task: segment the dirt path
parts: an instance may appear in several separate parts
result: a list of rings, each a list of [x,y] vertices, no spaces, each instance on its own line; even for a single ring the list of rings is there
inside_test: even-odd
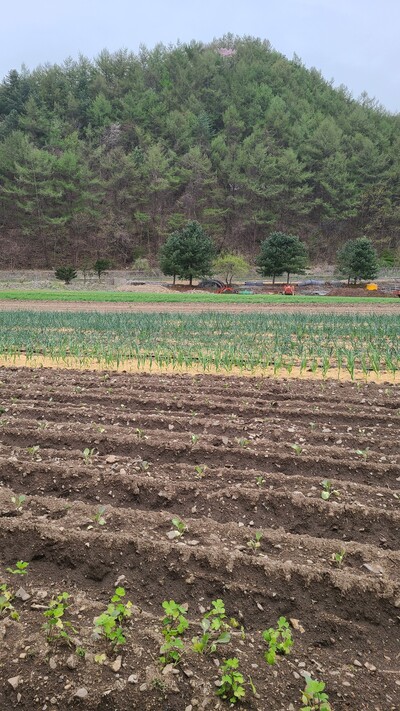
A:
[[[246,304],[210,303],[173,303],[92,302],[35,301],[0,300],[0,311],[12,311],[19,310],[69,312],[120,312],[133,313],[137,312],[158,313],[192,313],[208,311],[214,311],[236,313],[262,312],[289,313],[297,312],[318,313],[322,312],[360,314],[372,313],[383,314],[400,314],[400,302],[387,304],[377,302],[373,299],[368,303],[340,303],[336,304],[326,303],[310,303],[298,302],[288,299],[288,303]]]

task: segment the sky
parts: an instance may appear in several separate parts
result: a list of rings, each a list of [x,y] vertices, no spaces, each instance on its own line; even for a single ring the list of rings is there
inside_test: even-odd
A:
[[[125,48],[136,52],[141,44],[151,48],[159,42],[166,44],[196,40],[206,42],[229,32],[268,39],[274,48],[291,59],[295,52],[307,67],[316,67],[328,81],[333,80],[335,86],[345,85],[356,99],[364,91],[391,112],[400,112],[400,43],[398,37],[400,22],[400,0],[140,0],[34,0],[21,0],[16,4],[3,1],[1,9],[0,80],[12,69],[20,70],[22,63],[32,70],[40,64],[62,63],[67,57],[78,58],[80,53],[92,59],[105,47],[111,52]]]

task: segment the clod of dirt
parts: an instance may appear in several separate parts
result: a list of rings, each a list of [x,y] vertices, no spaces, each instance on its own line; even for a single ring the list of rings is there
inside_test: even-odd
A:
[[[376,564],[371,564],[365,563],[361,566],[365,568],[368,570],[368,571],[377,575],[382,575],[384,572],[383,568],[380,565]]]
[[[69,669],[73,670],[77,668],[78,664],[78,660],[76,656],[72,654],[67,658],[66,664]]]
[[[20,599],[25,602],[26,601],[30,599],[31,597],[27,592],[26,590],[21,587],[16,591],[15,596],[16,598]]]
[[[8,679],[8,682],[12,687],[15,691],[17,689],[22,680],[20,676],[18,675],[14,677]]]
[[[77,689],[73,696],[77,698],[83,699],[87,698],[88,694],[88,692],[86,688],[85,687],[81,687]]]
[[[120,654],[110,665],[111,670],[115,673],[119,672],[121,668],[122,664],[122,657]]]

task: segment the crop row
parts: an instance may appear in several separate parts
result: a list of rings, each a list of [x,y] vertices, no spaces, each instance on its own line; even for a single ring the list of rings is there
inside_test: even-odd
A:
[[[367,316],[327,314],[320,315],[251,313],[234,315],[226,313],[173,314],[34,313],[22,311],[18,312],[2,312],[0,319],[0,355],[9,358],[24,353],[29,360],[39,354],[64,362],[72,357],[82,363],[94,360],[104,366],[113,366],[132,360],[140,367],[166,366],[209,369],[228,372],[234,368],[245,369],[250,371],[271,369],[276,374],[298,368],[302,371],[321,371],[325,377],[333,367],[338,371],[347,371],[353,379],[357,371],[367,376],[372,371],[378,376],[383,370],[395,377],[399,367],[400,357],[399,318],[395,315],[381,315]]]

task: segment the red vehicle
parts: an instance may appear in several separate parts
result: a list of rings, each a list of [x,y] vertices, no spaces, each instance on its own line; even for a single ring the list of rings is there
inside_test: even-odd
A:
[[[285,285],[282,293],[284,294],[282,295],[290,295],[294,296],[295,294],[295,290],[293,285],[286,284],[288,285]]]

